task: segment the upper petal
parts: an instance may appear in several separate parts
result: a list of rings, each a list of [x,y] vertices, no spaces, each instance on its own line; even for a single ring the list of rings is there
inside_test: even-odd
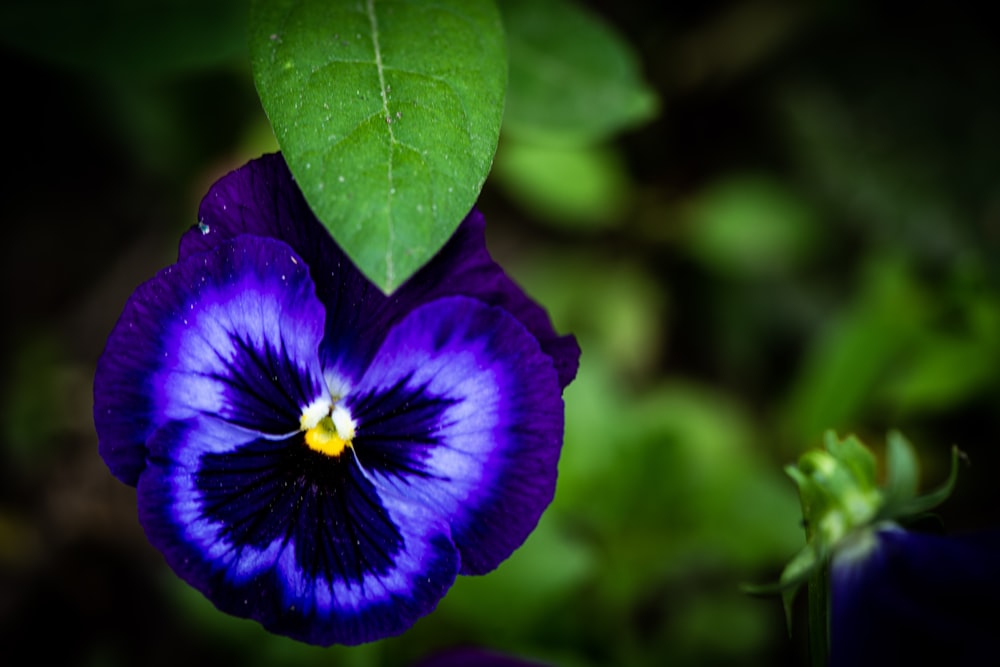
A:
[[[996,660],[995,633],[1000,623],[1000,571],[996,564],[1000,549],[1000,531],[952,537],[906,531],[892,524],[871,532],[855,550],[841,551],[834,557],[831,570],[831,665],[941,664],[958,665],[990,664]]]
[[[453,539],[461,554],[463,574],[481,574],[494,568],[526,539],[553,497],[563,433],[563,405],[558,377],[550,357],[541,350],[537,340],[508,312],[467,297],[448,297],[419,307],[392,329],[360,383],[344,400],[358,424],[354,444],[358,460],[381,490],[419,501],[450,522]]]
[[[332,458],[308,449],[299,433],[280,441],[255,438],[223,421],[203,416],[192,420],[170,422],[152,436],[150,464],[141,476],[138,488],[140,520],[151,543],[158,548],[174,571],[224,611],[260,622],[269,630],[314,644],[357,644],[400,633],[433,608],[455,580],[459,560],[445,521],[418,504],[399,497],[381,497],[351,457]]]
[[[241,236],[199,255],[192,255],[165,269],[133,292],[111,334],[96,369],[94,389],[94,415],[101,454],[113,473],[123,481],[134,485],[145,464],[147,438],[167,421],[211,413],[251,431],[275,435],[298,429],[300,409],[325,392],[317,352],[323,332],[324,309],[315,294],[306,266],[285,243],[267,239]]]
[[[358,270],[316,218],[297,186],[280,152],[253,160],[217,181],[202,200],[199,212],[199,224],[191,228],[181,239],[179,253],[182,258],[208,250],[237,236],[246,234],[282,240],[290,245],[310,268],[318,297],[326,309],[326,336],[322,348],[324,367],[347,381],[358,377],[380,342],[385,330],[384,315],[385,295]]]
[[[327,308],[327,338],[323,347],[324,365],[351,379],[358,377],[392,325],[420,305],[445,296],[468,296],[509,311],[539,342],[543,351],[551,357],[563,388],[576,374],[580,351],[573,336],[558,336],[544,310],[524,293],[491,258],[485,244],[485,221],[480,213],[473,209],[438,254],[388,298],[359,272],[312,213],[280,154],[269,154],[251,162],[220,179],[202,201],[199,217],[201,224],[188,231],[181,241],[180,256],[204,251],[237,234],[253,234],[286,240],[311,267],[320,299]]]

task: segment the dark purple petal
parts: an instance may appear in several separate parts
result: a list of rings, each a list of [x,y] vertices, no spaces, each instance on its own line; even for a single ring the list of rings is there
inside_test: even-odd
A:
[[[225,612],[256,620],[271,631],[314,644],[356,644],[398,634],[431,611],[453,582],[459,562],[446,522],[419,505],[397,497],[381,497],[350,454],[335,459],[309,450],[300,434],[281,440],[264,440],[209,416],[184,422],[174,421],[157,431],[150,443],[152,454],[138,485],[139,518],[151,543],[162,551],[170,567]]]
[[[245,237],[220,245],[209,252],[187,258],[166,269],[134,291],[110,336],[95,374],[94,415],[102,455],[112,472],[121,480],[134,486],[145,464],[146,441],[156,429],[173,419],[187,419],[200,414],[213,414],[256,432],[278,434],[298,430],[301,408],[325,393],[317,351],[322,334],[323,307],[316,297],[304,262],[284,243],[268,239]]]
[[[307,262],[328,256],[329,248],[324,248],[324,243],[336,248],[331,237],[316,220],[279,153],[262,156],[231,172],[214,183],[200,204],[198,225],[191,228],[180,240],[179,259],[210,250],[221,243],[240,235],[245,234],[278,239],[293,247]]]
[[[207,250],[220,242],[242,233],[277,238],[290,244],[312,269],[319,297],[327,309],[327,337],[323,349],[324,365],[349,380],[357,379],[390,327],[419,305],[446,296],[468,296],[509,311],[539,340],[542,350],[552,358],[562,389],[575,377],[580,351],[573,336],[557,336],[545,311],[522,291],[490,257],[485,244],[485,223],[480,212],[473,210],[438,254],[388,298],[356,269],[311,212],[280,154],[270,154],[253,161],[217,181],[203,200],[199,214],[200,224],[188,231],[181,241],[180,257]]]
[[[560,389],[565,388],[575,377],[579,361],[580,349],[574,337],[557,335],[545,310],[526,295],[491,258],[485,245],[485,220],[480,212],[473,209],[439,253],[398,290],[392,297],[395,307],[409,309],[417,304],[448,296],[468,296],[508,311],[538,340],[542,350],[551,357],[559,378]]]
[[[563,407],[557,373],[534,337],[506,311],[467,297],[448,297],[417,308],[391,331],[359,385],[344,399],[358,425],[354,444],[358,459],[379,489],[420,501],[451,523],[452,537],[462,556],[462,574],[481,574],[496,567],[522,544],[553,497],[563,432]]]
[[[225,241],[244,234],[279,239],[289,244],[310,268],[318,297],[326,309],[326,338],[321,351],[325,368],[345,380],[357,379],[384,335],[386,324],[383,309],[386,296],[359,272],[312,213],[280,154],[263,156],[226,175],[215,183],[202,201],[199,212],[199,223],[182,236],[179,254],[182,258],[208,250]]]
[[[1000,531],[953,537],[912,532],[891,525],[872,533],[873,542],[857,546],[857,550],[839,552],[834,558],[831,571],[831,666],[854,666],[899,664],[974,665],[994,664],[997,660],[996,633],[1000,623]]]

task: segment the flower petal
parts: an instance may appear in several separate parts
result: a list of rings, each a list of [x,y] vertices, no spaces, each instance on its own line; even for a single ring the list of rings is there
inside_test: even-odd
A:
[[[271,631],[314,644],[355,644],[397,634],[431,611],[453,582],[459,565],[456,550],[449,537],[447,524],[418,504],[394,497],[380,497],[351,456],[332,458],[308,449],[300,434],[281,441],[250,438],[246,432],[210,417],[202,417],[184,422],[173,421],[153,435],[149,467],[142,474],[138,487],[139,517],[151,543],[162,551],[170,567],[223,611],[260,622]]]
[[[147,438],[169,420],[190,418],[201,413],[214,414],[255,432],[279,434],[298,429],[300,409],[325,392],[317,351],[323,331],[323,306],[317,299],[305,265],[286,244],[268,239],[241,237],[203,254],[186,258],[140,286],[130,298],[108,340],[95,374],[94,413],[101,453],[112,472],[123,481],[134,486],[145,463]]]
[[[557,373],[534,337],[506,311],[466,297],[448,297],[418,308],[392,329],[361,382],[344,400],[358,424],[354,446],[359,461],[380,489],[420,501],[451,522],[453,538],[462,555],[462,574],[481,574],[496,567],[524,542],[553,497],[563,432],[563,406]]]
[[[478,210],[473,209],[441,251],[403,286],[394,297],[395,305],[421,303],[447,296],[468,296],[506,310],[526,328],[538,341],[543,351],[550,356],[559,377],[560,388],[565,388],[574,378],[578,368],[580,349],[573,335],[561,336],[557,335],[545,310],[521,289],[490,256],[485,243],[485,219]]]
[[[203,199],[199,211],[199,224],[191,228],[181,239],[179,254],[181,258],[204,252],[239,235],[251,235],[282,240],[290,245],[311,269],[318,297],[326,308],[326,339],[322,345],[323,367],[346,383],[359,378],[386,331],[385,295],[358,270],[317,219],[301,193],[280,153],[274,153],[254,160],[218,180]]]
[[[995,662],[995,633],[999,623],[1000,573],[996,563],[1000,548],[1000,531],[982,534],[951,537],[905,531],[892,523],[869,534],[870,541],[860,546],[856,552],[839,552],[834,558],[831,571],[831,665],[941,664],[956,665],[980,665]]]
[[[473,209],[439,253],[388,298],[359,272],[312,213],[280,154],[267,154],[220,179],[203,199],[199,214],[200,224],[187,232],[180,243],[180,257],[204,251],[218,243],[241,233],[284,239],[313,268],[318,295],[327,308],[327,339],[324,344],[324,365],[351,380],[361,373],[389,328],[417,306],[444,296],[468,296],[507,310],[529,330],[552,360],[559,374],[560,386],[565,388],[576,374],[580,350],[573,336],[557,336],[545,311],[525,294],[490,257],[485,244],[485,221],[480,213]]]

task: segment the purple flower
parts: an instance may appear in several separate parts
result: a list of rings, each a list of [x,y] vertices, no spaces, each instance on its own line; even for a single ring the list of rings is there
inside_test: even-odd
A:
[[[279,154],[255,160],[216,183],[201,204],[199,225],[182,237],[178,261],[135,290],[110,335],[95,376],[95,419],[102,456],[116,478],[136,487],[139,517],[148,537],[174,571],[227,613],[257,620],[271,631],[316,644],[356,644],[400,633],[435,607],[458,575],[490,572],[522,544],[553,497],[563,430],[562,390],[574,377],[580,352],[573,337],[557,337],[545,313],[492,262],[484,246],[484,220],[474,210],[433,260],[389,297],[362,276],[311,213]]]
[[[997,663],[996,633],[1000,627],[1000,531],[953,537],[907,531],[888,521],[855,536],[834,554],[830,574],[830,667],[903,664],[908,665],[984,665]]]

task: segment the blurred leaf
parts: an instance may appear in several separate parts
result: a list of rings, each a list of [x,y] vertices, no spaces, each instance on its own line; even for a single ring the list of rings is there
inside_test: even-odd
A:
[[[593,470],[588,480],[578,477],[572,488],[561,489],[574,508],[591,522],[618,559],[632,563],[632,569],[617,576],[626,598],[637,594],[653,577],[680,576],[689,569],[719,569],[729,572],[760,566],[793,550],[801,544],[800,513],[793,487],[753,448],[754,431],[738,404],[706,388],[668,383],[621,404],[610,399],[616,388],[603,386],[609,400],[603,414],[590,418],[605,424],[592,434],[568,427],[564,460],[587,446],[609,451],[606,464]],[[586,498],[601,498],[600,503],[586,503]]]
[[[513,141],[504,139],[499,148],[491,175],[504,190],[535,216],[558,225],[577,228],[605,228],[620,221],[630,200],[630,183],[620,154],[612,147],[557,147]]]
[[[246,22],[247,0],[109,0],[5,0],[0,6],[0,42],[46,60],[94,74],[132,77],[162,76],[236,62],[246,57]]]
[[[647,466],[651,473],[662,475],[660,484],[644,487],[649,500],[671,498],[661,509],[689,515],[690,534],[670,538],[703,557],[708,552],[731,565],[757,566],[777,555],[783,555],[801,543],[800,510],[793,488],[771,463],[755,446],[757,436],[754,426],[740,403],[708,387],[691,386],[674,381],[666,383],[642,396],[633,421],[645,430],[645,453],[634,457],[632,465]],[[676,459],[671,466],[657,469],[652,463],[670,447],[677,448]]]
[[[98,87],[93,96],[98,112],[114,134],[121,149],[126,151],[135,165],[149,168],[162,175],[186,182],[192,171],[202,168],[206,161],[217,159],[220,154],[231,150],[252,118],[262,117],[248,71],[235,70],[208,72],[162,79],[124,80],[111,80]]]
[[[556,505],[564,503],[572,510],[574,501],[579,501],[589,480],[613,466],[618,453],[616,448],[605,445],[623,436],[619,418],[630,413],[630,402],[612,368],[604,350],[598,348],[587,351],[587,361],[581,365],[576,378],[564,391],[565,413],[565,433],[560,465],[559,489],[556,499]]]
[[[887,440],[885,494],[887,503],[905,502],[916,496],[919,483],[919,466],[915,452],[911,444],[897,431],[890,431]]]
[[[819,224],[817,213],[811,206],[787,186],[779,181],[762,175],[744,174],[713,183],[691,204],[687,240],[689,249],[707,265],[719,273],[733,275],[755,275],[780,273],[800,264],[819,247],[823,230]]]
[[[784,410],[790,438],[797,442],[810,441],[828,429],[850,430],[881,384],[887,381],[896,362],[904,358],[924,326],[927,316],[925,296],[913,282],[906,263],[895,258],[885,257],[866,268],[858,296],[843,312],[833,315],[813,343],[793,384]]]
[[[914,352],[912,361],[903,368],[885,391],[885,396],[894,406],[910,412],[946,409],[972,397],[997,382],[997,369],[1000,365],[1000,343],[966,339],[944,334],[931,334],[919,341],[919,347]]]
[[[679,35],[672,62],[677,83],[685,87],[702,86],[708,82],[733,78],[759,66],[778,51],[792,38],[820,7],[813,3],[790,3],[767,0],[745,0],[741,2],[716,6],[703,24],[689,28]]]
[[[587,545],[570,538],[553,512],[547,512],[526,542],[494,572],[482,577],[460,577],[436,610],[434,621],[443,624],[456,624],[483,632],[492,644],[512,642],[531,634],[532,628],[544,623],[550,607],[572,590],[581,586],[583,578],[594,575],[595,560]]]
[[[944,122],[950,130],[966,122],[959,115],[948,122],[935,118],[933,108],[943,102],[928,93],[936,84],[908,86],[905,77],[886,72],[883,77],[860,79],[862,87],[875,85],[876,90],[844,91],[828,84],[793,84],[782,91],[779,103],[780,122],[790,135],[789,145],[803,166],[803,172],[864,235],[877,243],[948,263],[970,242],[967,215],[949,187],[953,172],[980,168],[955,155],[951,167],[946,159],[952,153],[950,133],[928,129]],[[991,193],[996,191],[995,151],[989,154],[992,172]],[[946,96],[943,104],[953,105]]]
[[[586,582],[576,584],[578,609],[564,621],[589,637],[593,631],[608,654],[596,664],[663,664],[664,655],[676,655],[679,647],[659,645],[680,631],[689,606],[704,600],[705,585],[727,592],[701,611],[723,623],[728,601],[740,606],[738,583],[763,567],[769,567],[801,546],[800,512],[793,488],[755,445],[756,429],[739,404],[707,387],[668,381],[639,393],[627,389],[600,347],[589,350],[575,382],[566,391],[567,422],[557,497],[549,512],[592,545],[593,564],[586,572]],[[717,635],[690,637],[683,650],[716,655]],[[766,630],[745,628],[747,647],[759,647],[767,638]],[[781,621],[778,614],[764,625],[772,628]],[[649,655],[649,642],[655,642],[659,652]],[[719,624],[717,631],[725,634],[731,629]],[[606,647],[599,638],[614,638]]]
[[[612,259],[605,253],[580,253],[575,255],[548,253],[543,257],[524,252],[498,257],[508,271],[537,300],[545,305],[559,331],[572,331],[580,341],[586,357],[599,353],[613,365],[616,373],[634,376],[650,376],[657,368],[665,342],[665,321],[667,314],[667,299],[654,278],[633,263]]]
[[[658,110],[657,96],[642,79],[636,57],[630,45],[601,20],[575,4],[564,0],[502,0],[500,4],[510,51],[510,80],[503,128],[505,135],[535,143],[579,145],[603,141],[620,130],[648,121]]]
[[[947,278],[932,285],[929,296],[933,299],[933,317],[917,336],[909,353],[879,395],[879,399],[892,408],[906,414],[941,412],[957,408],[980,397],[994,394],[1000,378],[993,370],[1000,364],[1000,300],[988,272],[991,259],[967,252],[949,266]]]
[[[311,207],[360,269],[386,292],[391,292],[435,254],[473,206],[489,171],[499,134],[506,81],[506,53],[499,13],[491,0],[443,0],[433,3],[366,2],[315,0],[253,0],[251,12],[251,52],[257,88],[287,162]]]
[[[45,332],[21,343],[13,356],[14,366],[2,388],[3,438],[8,453],[14,457],[14,463],[29,467],[42,464],[55,452],[58,441],[55,436],[67,426],[66,421],[69,416],[64,388],[65,362],[65,346],[54,336]]]
[[[702,593],[685,605],[683,612],[672,619],[668,635],[664,639],[664,643],[669,643],[673,652],[680,652],[688,659],[683,662],[675,660],[668,664],[717,665],[754,664],[749,659],[773,634],[775,629],[767,614],[762,614],[760,601],[743,596],[711,591],[706,594]]]

